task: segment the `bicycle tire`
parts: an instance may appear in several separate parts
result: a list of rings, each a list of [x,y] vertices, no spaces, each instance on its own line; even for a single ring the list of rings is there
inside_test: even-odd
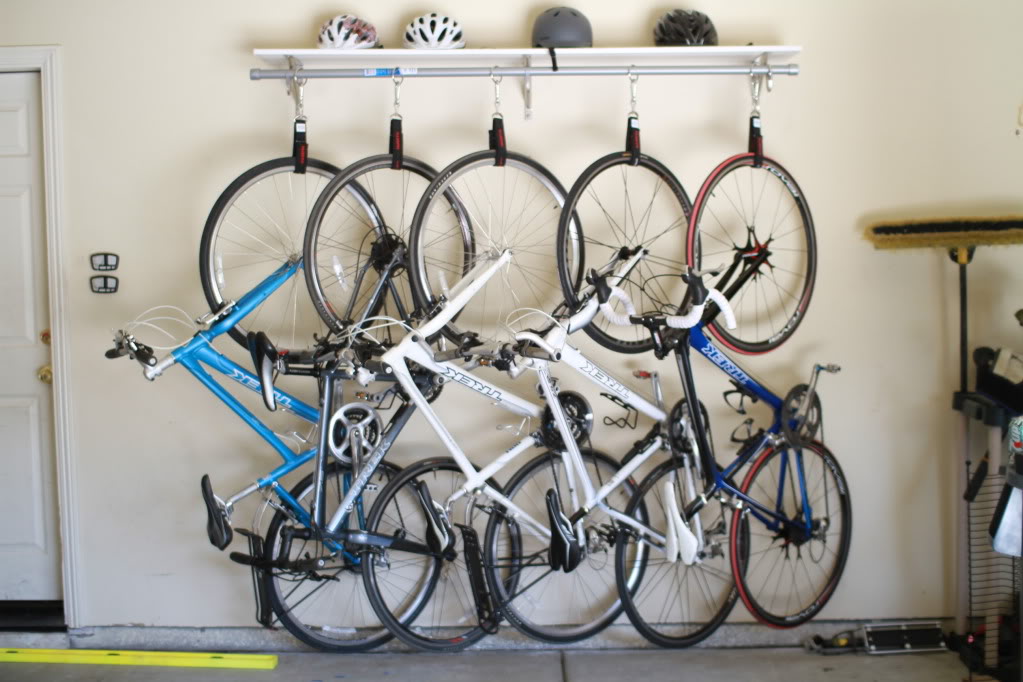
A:
[[[730,298],[737,319],[737,329],[729,330],[717,318],[708,325],[712,334],[729,349],[745,354],[760,354],[775,349],[790,338],[803,319],[814,289],[817,257],[815,233],[811,214],[803,193],[789,172],[772,159],[747,153],[731,157],[715,168],[704,182],[696,198],[687,236],[686,256],[690,265],[697,269],[736,265],[741,275],[745,265],[767,248],[769,255],[764,263]],[[726,293],[738,275],[727,278],[727,271],[711,284]],[[761,208],[770,212],[764,216],[768,223],[759,222]]]
[[[573,309],[581,303],[581,290],[588,286],[578,275],[604,266],[618,256],[624,248],[645,247],[649,253],[619,285],[630,297],[639,312],[665,311],[676,314],[687,288],[680,276],[685,270],[685,229],[689,221],[692,205],[682,185],[664,164],[644,154],[635,160],[632,155],[618,152],[603,157],[592,163],[578,178],[570,191],[559,222],[557,261],[560,284],[567,303]],[[619,353],[639,353],[653,349],[653,341],[646,329],[639,326],[617,327],[600,315],[584,328],[586,333],[603,347]],[[574,242],[568,238],[572,229],[578,229],[579,238]]]
[[[484,287],[443,331],[444,336],[458,343],[466,332],[474,332],[485,341],[510,341],[505,330],[508,314],[515,310],[530,308],[547,314],[561,302],[554,260],[557,221],[566,196],[564,188],[553,174],[533,159],[510,151],[504,166],[494,166],[494,151],[480,151],[462,157],[440,171],[426,191],[417,207],[410,236],[411,276],[413,294],[417,305],[423,311],[434,310],[441,299],[476,263],[494,259],[506,247],[513,251],[512,261]],[[456,229],[444,211],[436,211],[443,193],[451,193],[466,210],[468,224]]]
[[[722,549],[728,544],[723,505],[711,499],[700,512],[704,539],[708,541],[695,564],[687,565],[681,561],[667,562],[659,550],[645,543],[642,551],[632,552],[644,565],[639,584],[630,587],[622,577],[633,573],[635,569],[628,564],[629,546],[640,542],[635,533],[623,532],[616,548],[616,574],[623,607],[633,625],[642,636],[655,645],[666,648],[681,648],[693,646],[710,636],[728,616],[736,602],[737,596],[728,561]],[[633,515],[636,506],[649,496],[654,496],[647,503],[651,528],[665,535],[667,526],[662,488],[665,481],[674,486],[680,508],[689,501],[685,486],[680,484],[680,473],[684,470],[679,462],[667,461],[658,466],[639,484],[637,492],[626,511]],[[674,483],[665,477],[676,474]],[[703,483],[697,478],[696,485]]]
[[[375,617],[375,613],[363,603],[363,590],[355,583],[361,580],[361,570],[347,558],[342,559],[339,565],[332,568],[311,570],[289,570],[280,566],[285,545],[285,537],[297,530],[308,529],[305,525],[296,522],[290,513],[278,508],[269,524],[265,544],[265,557],[274,567],[264,571],[264,583],[274,613],[281,624],[299,640],[317,649],[333,652],[353,652],[366,651],[390,640],[393,636]],[[350,467],[332,461],[325,470],[326,500],[336,506],[327,509],[326,519],[330,517],[344,495],[346,473],[350,473]],[[319,541],[292,539],[288,558],[306,558],[322,555],[330,563],[329,552]],[[291,497],[299,502],[311,496],[314,488],[314,474],[310,473],[290,490]],[[400,468],[382,461],[371,481],[379,485],[399,472]]]
[[[408,321],[413,311],[414,303],[403,265],[392,277],[394,296],[385,296],[369,311],[370,298],[376,282],[398,247],[407,248],[411,220],[421,192],[436,176],[435,168],[406,155],[400,169],[394,169],[392,155],[377,155],[360,160],[340,171],[320,193],[310,213],[305,232],[303,252],[306,284],[315,309],[328,328],[339,334],[364,315],[375,316],[386,310],[388,300],[394,307],[390,316]],[[364,193],[372,197],[371,209],[377,213],[369,216],[358,200]],[[457,214],[462,208],[452,204],[452,210]]]
[[[295,173],[295,158],[283,157],[261,163],[247,170],[230,183],[217,199],[205,223],[201,239],[199,255],[200,278],[205,298],[212,311],[220,310],[227,301],[236,300],[253,288],[281,264],[300,258],[307,214],[317,194],[339,170],[336,166],[318,159],[308,159],[305,174]],[[297,279],[289,285],[283,286],[246,318],[245,326],[237,325],[229,331],[230,337],[245,348],[248,328],[263,330],[279,348],[291,347],[325,328],[304,296],[297,296]],[[300,196],[295,195],[295,183],[301,181]],[[238,250],[226,252],[222,245]]]
[[[455,529],[455,560],[448,561],[439,556],[434,557],[395,550],[368,550],[363,553],[364,583],[369,600],[381,621],[399,640],[416,649],[438,652],[460,651],[479,641],[487,633],[479,626],[464,558],[461,532]],[[425,544],[429,521],[415,492],[414,482],[427,483],[434,501],[440,503],[464,481],[464,475],[453,459],[428,459],[407,468],[382,491],[373,506],[367,523],[369,532],[393,535]],[[412,598],[397,594],[401,585],[411,585]],[[473,505],[472,496],[462,496],[460,503]],[[464,508],[452,517],[460,519]],[[414,565],[417,561],[422,564],[422,569]]]
[[[602,575],[601,570],[614,570],[614,543],[617,533],[614,522],[595,508],[586,516],[587,534],[591,540],[579,565],[570,573],[551,571],[547,553],[551,540],[528,532],[501,510],[491,514],[485,535],[486,574],[491,593],[497,597],[504,616],[518,630],[531,638],[550,643],[571,643],[593,636],[608,627],[623,612],[613,578]],[[548,519],[544,496],[548,488],[557,487],[563,504],[567,506],[571,500],[564,474],[564,460],[562,455],[549,450],[528,462],[515,473],[505,487],[506,496],[535,519]],[[617,471],[620,465],[612,457],[593,449],[582,449],[581,454],[592,480],[605,484]],[[612,508],[624,509],[635,492],[635,483],[628,479],[605,500]],[[592,477],[601,468],[604,475]]]
[[[777,628],[791,628],[811,620],[827,603],[839,582],[848,556],[852,529],[852,512],[847,483],[837,460],[821,443],[815,442],[799,448],[779,447],[766,449],[749,468],[740,491],[770,509],[784,512],[786,518],[802,521],[802,489],[797,478],[793,478],[793,461],[803,460],[802,478],[806,483],[805,495],[812,509],[814,528],[808,537],[791,523],[776,531],[766,526],[762,517],[747,504],[734,512],[730,532],[730,556],[738,594],[749,611],[761,622]],[[800,580],[813,580],[815,574],[823,577],[823,585],[800,590]],[[811,452],[817,457],[809,463],[800,454]],[[827,547],[830,537],[837,537],[837,547]],[[827,481],[829,473],[835,479],[829,487]],[[834,535],[830,533],[839,523],[841,528]],[[824,515],[820,514],[823,495]]]

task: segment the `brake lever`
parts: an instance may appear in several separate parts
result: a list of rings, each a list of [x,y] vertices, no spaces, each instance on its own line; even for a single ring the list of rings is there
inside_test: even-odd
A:
[[[122,330],[119,330],[113,340],[115,345],[114,347],[105,351],[105,357],[109,359],[114,359],[129,354],[130,350],[126,345],[131,337]]]

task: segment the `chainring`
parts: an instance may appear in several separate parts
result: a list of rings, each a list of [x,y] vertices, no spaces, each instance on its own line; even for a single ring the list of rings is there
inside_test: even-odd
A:
[[[574,440],[577,444],[581,444],[589,437],[593,427],[593,412],[587,400],[579,393],[572,391],[561,391],[558,396]],[[541,430],[544,443],[547,447],[557,450],[564,448],[564,442],[556,424],[552,410],[547,406],[544,412],[543,422]]]
[[[811,404],[804,409],[802,414],[798,414],[809,388],[807,384],[798,384],[792,388],[784,398],[781,413],[781,428],[782,432],[790,444],[808,444],[815,439],[821,425],[822,412],[819,396],[815,391]]]

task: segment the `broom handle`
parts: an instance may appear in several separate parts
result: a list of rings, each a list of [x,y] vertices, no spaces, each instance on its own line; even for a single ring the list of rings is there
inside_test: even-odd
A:
[[[960,391],[964,394],[967,390],[967,296],[966,263],[962,262],[962,256],[958,258],[959,278],[960,320]]]

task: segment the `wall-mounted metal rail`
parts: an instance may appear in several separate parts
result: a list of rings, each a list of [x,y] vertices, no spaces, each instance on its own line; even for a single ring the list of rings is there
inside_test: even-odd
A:
[[[473,49],[438,51],[398,49],[332,50],[299,49],[285,50],[258,49],[253,53],[272,67],[250,69],[251,80],[280,79],[432,78],[486,77],[492,78],[522,77],[527,119],[531,109],[531,78],[537,76],[607,76],[728,75],[753,76],[798,75],[799,65],[792,63],[780,63],[797,55],[801,48],[789,46],[749,46],[726,47],[580,48],[555,50],[556,62],[545,49]]]

